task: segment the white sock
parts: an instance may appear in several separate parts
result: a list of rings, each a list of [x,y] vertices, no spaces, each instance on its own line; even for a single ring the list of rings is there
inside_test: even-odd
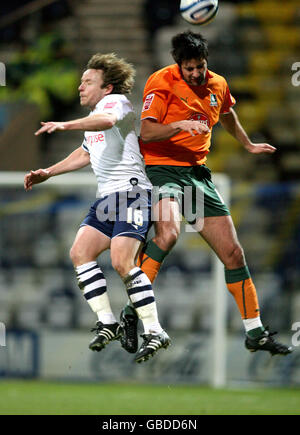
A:
[[[151,282],[147,276],[139,267],[134,267],[128,274],[124,281],[128,295],[139,317],[143,324],[145,334],[158,334],[163,330],[159,322],[156,304]]]
[[[113,313],[111,312],[107,312],[107,308],[106,310],[101,310],[97,312],[97,316],[99,321],[100,321],[104,324],[107,325],[116,323],[117,321]]]
[[[245,328],[246,333],[247,332],[254,329],[262,327],[263,329],[263,326],[260,317],[258,316],[259,317],[247,319],[243,319],[243,323]]]
[[[110,302],[108,297],[105,278],[97,262],[93,261],[82,265],[75,268],[78,284],[86,300],[90,306],[93,312],[97,313],[98,320],[105,324],[112,324],[117,322],[117,321],[111,309]]]

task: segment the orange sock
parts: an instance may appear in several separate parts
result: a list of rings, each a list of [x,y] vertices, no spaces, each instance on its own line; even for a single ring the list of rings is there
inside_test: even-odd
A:
[[[137,266],[141,268],[141,269],[148,277],[152,284],[154,282],[162,264],[156,261],[150,257],[148,256],[143,252],[141,252],[137,262]]]
[[[249,319],[259,317],[260,313],[258,300],[255,286],[250,276],[247,266],[246,267],[234,270],[225,270],[225,275],[227,287],[229,291],[233,296],[236,302],[240,312],[242,319]]]
[[[164,259],[167,255],[169,251],[164,251],[159,248],[151,239],[145,247],[141,252],[137,260],[136,265],[141,268],[143,272],[147,275],[151,282],[153,283],[160,269]]]

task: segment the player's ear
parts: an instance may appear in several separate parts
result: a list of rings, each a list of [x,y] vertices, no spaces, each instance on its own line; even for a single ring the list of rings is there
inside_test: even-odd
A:
[[[111,84],[110,84],[106,86],[106,90],[105,95],[108,95],[112,93],[113,89],[113,85]]]

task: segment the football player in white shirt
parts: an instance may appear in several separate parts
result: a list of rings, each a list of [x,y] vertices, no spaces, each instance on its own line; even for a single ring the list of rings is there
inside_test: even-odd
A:
[[[96,54],[90,60],[82,76],[79,91],[81,105],[92,110],[87,117],[65,122],[42,122],[42,127],[34,134],[51,133],[56,131],[81,130],[85,131],[83,144],[63,160],[47,168],[29,172],[24,178],[24,187],[27,192],[36,184],[46,181],[50,177],[77,170],[91,164],[98,182],[98,198],[81,224],[70,252],[70,256],[76,272],[79,286],[91,308],[97,315],[96,334],[89,346],[91,350],[101,351],[111,340],[120,339],[122,346],[129,352],[136,353],[135,362],[145,361],[159,349],[168,347],[170,339],[159,323],[156,304],[151,282],[142,270],[134,264],[142,244],[145,240],[151,221],[151,192],[152,186],[145,173],[143,161],[134,127],[134,111],[131,104],[124,94],[129,93],[133,87],[135,71],[131,65],[111,54]],[[133,307],[128,307],[119,324],[112,311],[107,291],[106,280],[97,262],[98,255],[110,248],[112,265],[122,279]],[[134,310],[143,323],[144,331],[144,342],[137,353],[138,341],[136,331],[136,317]]]

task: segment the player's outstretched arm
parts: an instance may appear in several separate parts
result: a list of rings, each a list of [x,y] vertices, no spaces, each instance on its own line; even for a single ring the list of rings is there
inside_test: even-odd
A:
[[[31,171],[25,175],[24,180],[24,187],[26,191],[32,190],[33,185],[41,183],[45,181],[49,178],[55,176],[65,173],[74,171],[82,168],[86,166],[90,163],[90,158],[89,153],[85,151],[81,146],[74,151],[65,159],[48,168],[44,169],[40,169],[35,171]]]
[[[210,131],[208,127],[204,124],[199,121],[189,120],[184,120],[173,122],[169,124],[163,124],[159,123],[152,119],[144,119],[141,124],[141,133],[140,131],[141,138],[145,143],[150,142],[166,140],[172,137],[182,131],[185,131],[191,134],[191,136],[195,136],[197,134],[204,134]]]
[[[241,124],[235,111],[231,108],[229,114],[220,114],[220,121],[223,127],[238,141],[246,148],[248,152],[256,154],[265,153],[274,153],[276,150],[276,148],[269,144],[265,143],[253,143],[248,136]]]
[[[41,122],[42,127],[34,133],[37,136],[41,134],[46,133],[50,134],[56,131],[78,130],[87,131],[101,131],[106,130],[112,128],[117,121],[117,118],[115,114],[107,113],[101,113],[74,120],[63,122],[56,122],[52,121],[46,122]]]

